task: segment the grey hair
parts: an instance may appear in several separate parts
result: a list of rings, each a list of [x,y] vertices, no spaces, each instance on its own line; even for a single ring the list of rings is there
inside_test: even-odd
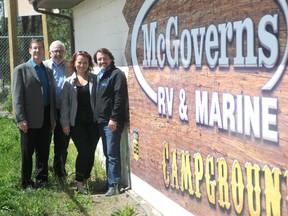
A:
[[[52,51],[52,47],[57,46],[59,46],[63,47],[64,50],[66,51],[66,50],[65,46],[63,42],[59,40],[56,40],[54,41],[50,44],[49,51]]]

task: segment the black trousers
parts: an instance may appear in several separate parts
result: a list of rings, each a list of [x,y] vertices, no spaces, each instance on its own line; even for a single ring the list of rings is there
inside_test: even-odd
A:
[[[67,158],[68,152],[67,148],[68,149],[70,137],[63,133],[62,127],[60,121],[61,116],[60,115],[60,111],[61,110],[57,109],[57,119],[56,126],[54,130],[53,143],[54,141],[54,155],[53,166],[54,172],[56,176],[61,177],[66,175],[66,171],[65,166]]]
[[[48,163],[50,146],[51,130],[50,115],[50,111],[49,107],[46,107],[44,112],[44,122],[41,128],[29,128],[27,132],[28,133],[24,133],[20,130],[21,147],[22,163],[22,170],[21,174],[22,186],[25,188],[30,185],[33,185],[33,182],[31,178],[32,174],[33,158],[34,151],[35,153],[35,175],[36,181],[41,182],[48,182]],[[29,127],[29,122],[27,126]]]
[[[98,123],[92,122],[87,123],[81,122],[77,121],[79,122],[76,122],[74,127],[71,127],[71,137],[75,145],[78,152],[78,154],[76,160],[76,181],[82,182],[90,177],[91,173],[94,163],[95,156],[95,152],[100,136],[99,127]]]

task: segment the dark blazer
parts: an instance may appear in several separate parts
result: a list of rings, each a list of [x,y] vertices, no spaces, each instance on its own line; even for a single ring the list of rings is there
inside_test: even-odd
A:
[[[115,121],[124,123],[127,121],[128,103],[127,80],[125,74],[118,68],[112,62],[109,68],[103,75],[97,84],[95,112],[96,112],[96,118],[98,123],[104,122],[108,123],[110,119]]]
[[[35,69],[29,60],[25,63],[19,65],[14,69],[13,86],[12,92],[13,98],[13,102],[15,110],[16,118],[17,123],[21,121],[26,120],[29,128],[41,128],[43,124],[44,118],[44,104],[42,94],[42,89],[40,81]],[[49,84],[50,102],[50,115],[51,127],[54,128],[56,124],[56,112],[55,97],[54,80],[52,71],[47,67],[45,67]]]

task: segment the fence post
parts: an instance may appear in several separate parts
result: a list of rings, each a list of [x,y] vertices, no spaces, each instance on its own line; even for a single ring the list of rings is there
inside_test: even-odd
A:
[[[10,64],[11,87],[12,89],[13,77],[13,73],[14,69],[17,64],[18,54],[17,50],[18,45],[17,40],[17,15],[18,17],[17,10],[17,0],[8,0],[10,1],[5,1],[7,2],[8,16],[8,28],[9,44]],[[12,112],[14,117],[15,117],[14,106],[12,105]],[[12,98],[12,104],[13,104],[13,96]]]
[[[47,16],[46,14],[42,14],[42,22],[43,36],[44,40],[45,54],[45,58],[46,60],[49,59],[49,46],[50,40],[47,24]]]

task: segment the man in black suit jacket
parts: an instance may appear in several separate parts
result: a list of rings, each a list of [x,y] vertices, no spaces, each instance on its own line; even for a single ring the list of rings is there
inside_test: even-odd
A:
[[[44,66],[42,62],[44,53],[44,44],[42,39],[33,39],[30,44],[29,51],[31,59],[25,63],[18,65],[14,70],[13,88],[12,92],[17,124],[20,130],[21,140],[22,168],[21,176],[23,189],[30,189],[34,187],[34,183],[31,178],[32,172],[32,166],[33,162],[32,157],[35,151],[36,160],[35,165],[35,170],[36,186],[41,187],[46,187],[48,179],[48,164],[50,145],[51,133],[55,126],[56,119],[55,98],[55,94],[52,71]]]

